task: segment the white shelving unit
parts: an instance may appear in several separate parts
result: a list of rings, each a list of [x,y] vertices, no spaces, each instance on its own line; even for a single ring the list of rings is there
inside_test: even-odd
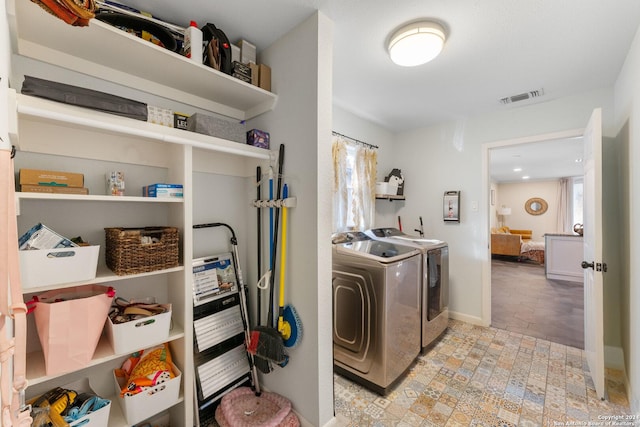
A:
[[[102,246],[96,279],[82,284],[106,284],[115,287],[118,295],[141,296],[158,295],[158,302],[171,302],[173,307],[173,327],[169,339],[174,360],[184,373],[192,372],[193,360],[192,350],[191,271],[183,266],[192,264],[192,191],[188,186],[195,168],[193,151],[197,149],[198,157],[213,159],[218,154],[258,162],[270,159],[269,151],[224,140],[124,118],[14,93],[10,134],[18,150],[16,168],[28,166],[28,156],[33,154],[50,156],[52,169],[56,170],[56,163],[61,157],[74,159],[78,169],[88,177],[92,174],[105,175],[94,167],[94,162],[116,162],[123,167],[140,167],[158,169],[168,181],[186,184],[183,199],[159,199],[134,196],[115,197],[90,191],[91,195],[16,193],[19,228],[22,232],[38,220],[47,224],[56,223],[55,230],[69,226],[79,234],[91,236],[89,240]],[[104,266],[104,227],[115,226],[176,225],[182,232],[182,265],[172,269],[128,276],[117,276]],[[53,387],[87,377],[96,391],[113,399],[109,426],[127,425],[113,394],[111,370],[120,365],[127,355],[115,354],[105,336],[101,340],[90,365],[68,374],[49,376],[45,373],[43,356],[34,337],[36,332],[32,323],[27,331],[32,343],[27,361],[28,395],[36,395]],[[184,375],[180,400],[170,411],[178,426],[192,424],[193,375]],[[66,283],[58,285],[25,289],[26,298],[46,290],[76,286],[80,283]],[[157,223],[141,224],[136,216],[155,219]],[[92,209],[105,214],[102,218],[92,215],[85,217],[85,213]]]
[[[10,139],[17,149],[16,167],[77,171],[84,174],[90,195],[16,193],[19,232],[23,232],[38,220],[64,235],[81,237],[101,246],[96,279],[81,284],[104,284],[115,288],[118,296],[128,298],[154,295],[159,303],[172,303],[172,328],[168,338],[174,362],[183,373],[179,401],[169,409],[172,425],[194,425],[192,406],[194,399],[191,267],[194,251],[193,223],[194,211],[194,174],[203,172],[244,178],[251,175],[251,169],[271,158],[270,151],[222,139],[175,129],[19,94],[10,89],[8,102]],[[20,0],[7,0],[7,13],[14,53],[236,119],[246,120],[273,109],[277,100],[276,95],[189,60],[96,20],[86,28],[72,27],[49,15],[32,2]],[[137,227],[153,225],[172,226],[180,228],[180,267],[129,276],[117,276],[104,265],[104,227]],[[96,392],[112,399],[109,427],[124,427],[128,424],[115,398],[112,371],[126,359],[127,354],[115,354],[107,339],[103,336],[89,365],[65,374],[47,375],[33,319],[28,323],[27,398],[56,387],[87,377]],[[183,183],[184,199],[164,199],[146,198],[138,196],[140,187],[155,182]],[[125,170],[126,196],[115,197],[104,194],[104,173],[110,170]],[[64,283],[58,285],[24,289],[25,299],[44,291],[75,286],[80,283]],[[33,163],[47,167],[32,167]],[[235,203],[245,203],[241,197]]]
[[[143,40],[95,19],[86,28],[72,27],[46,13],[34,2],[18,0],[6,0],[7,11],[12,34],[13,51],[18,54],[120,84],[240,120],[247,120],[274,108],[277,99],[276,95],[201,64],[197,64],[187,58]]]

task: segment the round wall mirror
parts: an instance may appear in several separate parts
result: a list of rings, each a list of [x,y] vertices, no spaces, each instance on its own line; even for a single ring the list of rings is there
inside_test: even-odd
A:
[[[540,198],[531,198],[525,202],[525,209],[529,214],[534,215],[539,215],[543,214],[547,211],[548,207],[547,203],[544,199]]]

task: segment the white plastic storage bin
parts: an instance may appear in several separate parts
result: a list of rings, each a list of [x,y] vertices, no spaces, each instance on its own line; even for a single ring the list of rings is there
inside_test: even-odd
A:
[[[111,407],[111,400],[107,405],[95,411],[90,412],[84,416],[81,417],[68,423],[70,427],[108,427],[109,416]],[[88,393],[96,395],[90,386],[89,380],[86,377],[70,384],[63,386],[63,388],[76,391],[78,394],[83,393]]]
[[[171,304],[163,304],[162,306],[168,309],[167,312],[123,323],[118,323],[114,324],[109,317],[107,324],[107,334],[115,354],[120,354],[129,353],[144,349],[167,341],[169,334],[171,322]]]
[[[97,263],[99,255],[100,245],[51,249],[29,250],[19,250],[22,285],[23,289],[68,283],[80,282],[93,280],[96,276]]]
[[[131,396],[120,397],[120,391],[125,384],[118,381],[124,378],[119,378],[114,374],[114,380],[116,396],[128,425],[134,425],[167,409],[178,403],[180,387],[182,377],[181,371],[172,363],[175,377],[167,382],[158,384],[150,389]]]
[[[398,190],[398,188],[397,184],[393,184],[388,182],[376,182],[376,194],[381,195],[396,195]]]

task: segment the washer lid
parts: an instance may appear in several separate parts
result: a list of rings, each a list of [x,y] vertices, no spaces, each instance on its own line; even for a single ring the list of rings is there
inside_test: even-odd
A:
[[[407,243],[408,244],[415,244],[424,247],[439,247],[447,245],[445,241],[434,239],[429,239],[418,236],[410,235],[403,232],[396,228],[391,227],[387,228],[379,228],[367,230],[365,233],[369,236],[379,239],[392,239]]]
[[[334,245],[335,251],[340,254],[355,256],[359,256],[375,260],[382,263],[388,263],[395,262],[421,253],[416,248],[391,242],[375,240],[367,237],[367,239],[337,244]]]

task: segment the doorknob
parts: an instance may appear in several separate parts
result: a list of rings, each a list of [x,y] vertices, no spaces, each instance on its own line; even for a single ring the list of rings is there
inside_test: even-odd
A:
[[[588,263],[585,261],[584,260],[581,264],[581,266],[583,269],[592,268],[593,270],[594,266],[594,262]]]

